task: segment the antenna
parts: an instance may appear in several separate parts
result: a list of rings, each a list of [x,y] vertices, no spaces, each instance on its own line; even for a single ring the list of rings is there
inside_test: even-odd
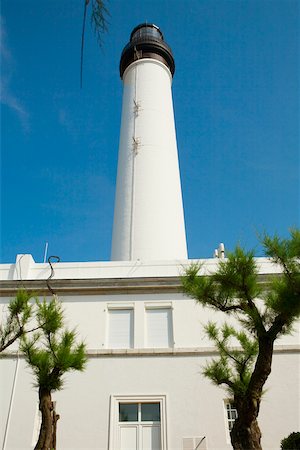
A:
[[[47,259],[48,246],[48,242],[45,243],[45,247],[44,256],[43,263],[46,263]]]

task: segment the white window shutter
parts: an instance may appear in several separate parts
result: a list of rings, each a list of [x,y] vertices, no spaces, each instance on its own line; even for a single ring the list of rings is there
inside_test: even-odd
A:
[[[109,316],[108,331],[108,348],[133,348],[133,309],[108,309]]]
[[[161,308],[153,309],[149,308],[151,309],[146,309],[147,333],[146,339],[147,343],[147,347],[164,348],[171,347],[173,344],[172,319],[172,313],[171,308]]]

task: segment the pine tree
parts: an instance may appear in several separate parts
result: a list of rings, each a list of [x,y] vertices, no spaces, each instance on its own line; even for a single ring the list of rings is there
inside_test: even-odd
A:
[[[26,333],[33,330],[27,330],[26,327],[32,315],[32,305],[30,304],[31,294],[24,290],[19,290],[17,293],[15,298],[10,301],[6,317],[3,311],[3,319],[0,325],[0,353],[7,349],[11,345],[15,342]]]
[[[300,230],[292,230],[289,239],[264,236],[262,242],[267,257],[282,268],[281,275],[270,277],[265,286],[259,280],[257,264],[253,252],[247,252],[238,247],[224,260],[219,261],[218,271],[210,276],[200,276],[201,265],[194,264],[189,267],[182,278],[183,291],[202,305],[234,317],[240,323],[240,330],[226,323],[219,329],[215,323],[209,323],[206,327],[206,332],[218,349],[219,358],[207,363],[203,373],[215,384],[225,386],[234,402],[238,415],[231,432],[231,442],[234,450],[261,450],[261,433],[257,420],[264,386],[271,371],[274,342],[279,337],[292,331],[292,327],[300,313]]]
[[[91,5],[90,23],[96,37],[98,43],[101,48],[103,41],[103,34],[108,31],[107,16],[109,16],[109,11],[106,5],[106,0],[90,0],[84,0],[84,6],[83,21],[81,39],[81,50],[80,73],[80,85],[82,89],[83,73],[83,59],[84,45],[85,29],[87,10],[90,3]]]
[[[56,413],[53,406],[52,397],[52,392],[62,389],[63,383],[63,376],[68,372],[74,370],[82,371],[85,367],[87,359],[85,352],[85,346],[82,342],[77,345],[75,331],[69,331],[64,326],[64,316],[61,304],[55,296],[48,302],[45,300],[41,302],[37,300],[35,317],[40,330],[32,335],[23,335],[21,349],[25,356],[27,362],[33,371],[35,379],[35,384],[38,389],[39,401],[39,407],[42,419],[38,441],[34,450],[47,450],[56,448],[56,423],[59,417]]]

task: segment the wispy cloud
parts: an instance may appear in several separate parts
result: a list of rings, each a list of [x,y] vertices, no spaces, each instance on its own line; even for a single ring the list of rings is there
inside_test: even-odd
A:
[[[5,105],[12,110],[16,114],[20,121],[23,129],[27,132],[29,131],[29,114],[22,102],[14,93],[11,84],[11,79],[12,73],[14,66],[14,60],[11,52],[7,44],[7,36],[4,19],[0,16],[0,44],[1,66],[0,89],[0,96],[1,104]]]

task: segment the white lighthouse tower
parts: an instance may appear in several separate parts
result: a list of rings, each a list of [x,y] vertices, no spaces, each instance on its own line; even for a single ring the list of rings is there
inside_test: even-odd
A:
[[[123,101],[115,205],[111,260],[156,260],[187,259],[187,252],[183,208],[171,88],[175,66],[172,51],[166,43],[159,28],[152,24],[141,24],[132,31],[129,42],[122,52],[120,64],[120,75],[123,81]]]

